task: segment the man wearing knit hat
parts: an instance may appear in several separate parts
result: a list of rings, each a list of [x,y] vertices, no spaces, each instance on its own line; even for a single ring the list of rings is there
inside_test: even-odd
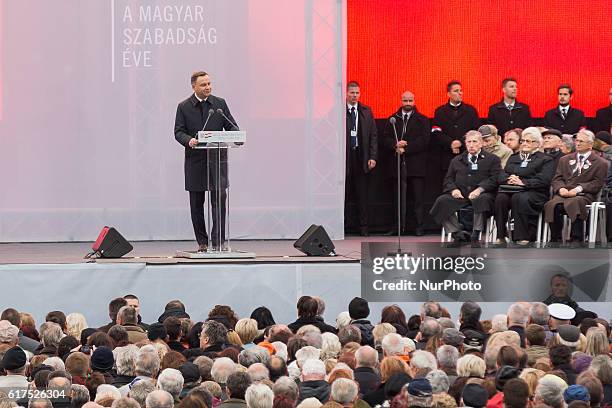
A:
[[[487,404],[488,398],[488,394],[482,385],[474,383],[470,383],[465,386],[462,395],[463,406],[475,408],[484,408]]]
[[[0,377],[0,388],[23,389],[27,389],[29,384],[25,373],[27,361],[25,352],[19,346],[14,346],[6,351],[1,362],[1,367],[6,371],[7,375]]]
[[[410,407],[432,407],[432,401],[433,391],[430,383],[428,379],[422,378],[417,378],[408,383],[406,387],[407,391],[408,405]]]
[[[582,401],[588,404],[590,403],[590,395],[588,390],[585,386],[581,385],[571,385],[563,392],[563,397],[565,401],[568,405],[573,401]]]
[[[357,326],[361,332],[361,345],[368,345],[374,348],[374,340],[372,332],[374,327],[367,318],[369,316],[370,312],[369,306],[367,300],[359,297],[355,297],[350,301],[348,309],[351,320],[351,325]]]

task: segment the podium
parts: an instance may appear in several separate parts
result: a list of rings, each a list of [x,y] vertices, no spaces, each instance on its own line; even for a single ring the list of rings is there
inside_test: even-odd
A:
[[[255,253],[235,250],[231,249],[230,232],[230,190],[228,160],[230,149],[241,147],[246,141],[246,131],[198,131],[197,136],[198,144],[194,149],[205,149],[207,160],[207,206],[205,214],[207,219],[206,228],[209,239],[208,251],[204,252],[192,251],[178,251],[175,256],[196,259],[255,258]]]

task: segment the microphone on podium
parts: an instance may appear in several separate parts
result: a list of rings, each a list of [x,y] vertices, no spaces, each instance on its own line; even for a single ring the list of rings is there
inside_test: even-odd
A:
[[[224,113],[223,109],[219,108],[218,108],[216,112],[222,115],[233,127],[231,130],[239,130],[238,126],[229,119]]]
[[[203,130],[205,130],[207,124],[210,118],[214,113],[214,109],[210,108],[212,109],[209,109],[207,118],[202,129]]]

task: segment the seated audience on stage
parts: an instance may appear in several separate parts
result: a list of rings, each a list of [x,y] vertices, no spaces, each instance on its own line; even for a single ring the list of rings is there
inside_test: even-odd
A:
[[[595,121],[596,125],[595,130],[600,131],[607,131],[612,133],[612,88],[610,88],[608,93],[610,103],[606,106],[596,111]]]
[[[549,197],[550,184],[555,172],[555,164],[553,158],[545,153],[539,151],[542,143],[542,137],[538,129],[534,127],[529,127],[522,132],[520,152],[511,156],[507,164],[500,174],[499,180],[500,186],[495,201],[495,217],[497,229],[497,244],[504,243],[507,235],[506,226],[510,209],[514,223],[514,229],[511,237],[517,244],[525,245],[536,240],[537,219]]]
[[[515,153],[519,152],[520,146],[519,142],[523,129],[515,128],[505,132],[503,139],[503,143]]]
[[[555,170],[559,159],[565,154],[562,150],[562,133],[555,129],[546,129],[541,133],[543,138],[542,147],[543,152],[547,154],[553,158],[555,165]]]
[[[558,106],[546,112],[544,118],[545,126],[550,128],[559,129],[562,133],[573,134],[577,133],[581,128],[585,127],[585,117],[584,112],[569,105],[573,97],[573,90],[569,84],[561,84],[558,88]]]
[[[447,232],[451,233],[455,241],[479,241],[480,232],[484,230],[485,215],[493,212],[494,199],[497,188],[497,181],[501,168],[500,159],[496,156],[483,150],[483,144],[482,135],[477,131],[469,131],[465,137],[467,151],[456,157],[452,161],[445,178],[443,188],[443,194],[437,198],[430,212],[435,221],[443,225]],[[473,213],[473,225],[471,234],[465,231],[463,226],[459,222],[456,212],[466,207],[470,207],[469,211]]]
[[[509,130],[515,128],[525,129],[531,125],[532,120],[529,106],[523,103],[519,103],[516,99],[518,90],[516,78],[505,78],[502,82],[502,87],[503,97],[501,101],[490,106],[487,119],[487,123],[493,124],[498,130],[499,134],[504,134]]]
[[[481,133],[483,140],[483,148],[484,150],[497,156],[500,158],[502,167],[505,167],[508,159],[513,153],[512,149],[511,149],[501,142],[497,129],[492,125],[483,125],[477,130]]]
[[[594,134],[587,130],[580,130],[576,137],[576,153],[564,156],[559,161],[552,183],[554,197],[545,204],[545,221],[550,224],[551,234],[551,241],[556,242],[561,241],[563,214],[567,214],[572,223],[571,232],[571,239],[581,241],[584,233],[584,224],[587,218],[587,211],[586,206],[595,200],[605,182],[608,167],[606,161],[591,151],[594,141]]]

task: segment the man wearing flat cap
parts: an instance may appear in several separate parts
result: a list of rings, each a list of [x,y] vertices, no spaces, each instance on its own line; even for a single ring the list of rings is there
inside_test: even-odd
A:
[[[488,124],[490,125],[484,125],[479,127],[478,132],[480,132],[483,138],[483,149],[488,152],[493,154],[500,158],[502,168],[505,168],[507,162],[509,158],[513,153],[513,152],[509,147],[502,143],[501,139],[495,126]]]
[[[25,352],[19,346],[15,346],[7,350],[2,359],[1,365],[6,372],[7,376],[0,376],[0,388],[7,389],[7,388],[14,389],[27,389],[29,384],[26,376],[25,375],[27,360]]]
[[[556,129],[547,129],[542,132],[543,143],[542,144],[543,151],[554,159],[555,163],[555,170],[557,165],[558,161],[564,154],[561,149],[562,141],[562,133]]]
[[[456,347],[459,352],[462,352],[465,336],[462,332],[455,328],[447,328],[443,330],[442,337],[442,341],[444,344]]]

